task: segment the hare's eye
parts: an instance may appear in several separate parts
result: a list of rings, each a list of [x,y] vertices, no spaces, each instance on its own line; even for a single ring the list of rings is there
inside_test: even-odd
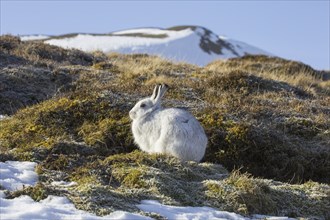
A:
[[[146,107],[146,104],[143,103],[139,106],[142,108]]]

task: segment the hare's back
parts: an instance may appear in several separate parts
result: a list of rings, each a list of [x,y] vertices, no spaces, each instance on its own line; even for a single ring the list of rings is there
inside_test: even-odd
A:
[[[190,130],[199,131],[201,128],[200,124],[194,116],[188,112],[182,109],[174,108],[169,108],[161,111],[161,119],[163,123],[168,125],[168,126],[177,128],[178,129]]]
[[[183,122],[192,118],[194,118],[194,116],[188,112],[182,109],[178,108],[166,108],[168,109],[163,109],[161,112],[161,117],[162,115],[163,119],[166,119],[170,121],[178,121]]]

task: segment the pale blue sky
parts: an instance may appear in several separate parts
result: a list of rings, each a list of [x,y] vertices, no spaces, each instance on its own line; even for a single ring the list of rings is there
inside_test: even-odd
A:
[[[105,33],[135,27],[169,27],[179,25],[199,25],[210,29],[217,34],[222,35],[251,44],[281,57],[301,61],[318,69],[330,69],[330,33],[329,15],[330,7],[330,0],[292,1],[163,1],[74,1],[27,1],[1,0],[1,34],[42,34],[55,35],[75,32],[96,33]]]

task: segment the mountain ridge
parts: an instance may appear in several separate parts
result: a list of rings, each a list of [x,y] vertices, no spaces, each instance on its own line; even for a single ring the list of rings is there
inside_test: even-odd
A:
[[[203,66],[215,60],[239,57],[246,55],[273,55],[268,52],[243,42],[228,38],[219,36],[207,28],[199,26],[186,25],[184,26],[177,26],[166,28],[136,28],[118,31],[102,34],[74,33],[55,36],[41,36],[33,38],[33,36],[22,36],[21,40],[41,40],[48,44],[70,49],[79,49],[89,53],[97,50],[107,53],[116,52],[128,54],[133,54],[142,53],[161,56],[172,61],[185,62],[201,66]]]

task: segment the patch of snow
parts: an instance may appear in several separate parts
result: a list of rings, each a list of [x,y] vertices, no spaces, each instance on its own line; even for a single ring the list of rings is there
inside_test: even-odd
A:
[[[234,50],[241,56],[243,56],[247,54],[256,55],[261,54],[269,56],[274,56],[274,55],[261,49],[250,45],[243,42],[228,38],[227,37],[219,36],[220,39],[224,40],[234,46]]]
[[[295,218],[283,217],[268,216],[266,215],[253,215],[253,220],[260,220],[258,219],[263,220],[296,220]]]
[[[20,36],[20,39],[23,41],[37,40],[41,40],[49,38],[51,36],[41,35],[27,35],[25,36]]]
[[[218,37],[223,40],[225,40],[230,39],[228,37],[223,35],[219,35]]]
[[[294,220],[293,218],[283,217],[277,217],[262,215],[254,215],[250,218],[248,218],[232,212],[220,211],[210,207],[184,207],[164,205],[157,201],[151,200],[143,200],[137,207],[143,211],[146,212],[156,213],[168,219],[175,220],[205,220],[209,219],[216,220],[260,220],[258,219],[267,220]]]
[[[8,117],[9,116],[4,115],[0,115],[0,120],[2,120]]]
[[[151,218],[136,214],[122,211],[117,211],[102,217],[80,210],[76,209],[74,205],[65,197],[49,196],[45,199],[38,202],[34,201],[31,197],[24,195],[11,199],[6,199],[5,196],[4,190],[0,190],[0,219],[19,219],[23,220],[38,219],[59,219],[104,220],[118,219],[119,220],[123,219],[128,220],[150,220]],[[27,186],[36,184],[38,177],[34,170],[37,163],[31,162],[8,161],[4,162],[0,162],[0,185],[6,189],[11,190],[23,189],[23,185]],[[72,182],[68,183],[63,181],[56,182],[54,183],[62,185],[70,185],[75,184]]]
[[[137,207],[146,212],[151,212],[160,214],[162,216],[172,220],[179,220],[183,219],[188,220],[200,220],[204,219],[225,220],[246,220],[248,219],[238,214],[228,212],[224,211],[219,211],[215,209],[208,207],[183,207],[164,205],[160,204],[158,201],[148,200],[143,200],[140,205],[137,205]]]
[[[64,187],[68,187],[75,186],[78,184],[76,182],[72,182],[60,181],[55,181],[50,184],[53,186]]]
[[[199,27],[198,26],[195,30],[195,33],[200,36],[203,36],[205,34],[205,30],[203,28]]]
[[[5,198],[6,195],[5,194],[3,190],[0,190],[0,199]],[[1,203],[0,206],[1,208]]]
[[[136,214],[121,211],[117,211],[110,214],[102,217],[80,210],[76,209],[74,205],[65,197],[49,196],[45,199],[39,202],[35,202],[31,197],[25,195],[12,199],[8,199],[0,198],[0,207],[1,219],[19,219],[23,220],[38,219],[65,219],[98,220],[118,219],[133,220],[150,220],[150,218]]]
[[[102,51],[106,53],[115,51],[119,52],[123,49],[130,48],[149,47],[153,45],[165,44],[165,45],[171,41],[189,36],[189,35],[193,34],[193,30],[188,29],[176,32],[170,32],[169,37],[163,38],[150,38],[140,37],[118,36],[95,36],[87,34],[79,34],[74,37],[65,38],[61,39],[54,39],[46,40],[45,42],[51,45],[59,46],[65,48],[73,48],[82,50],[90,52],[98,50]]]
[[[5,162],[0,162],[0,185],[5,188],[12,191],[19,190],[23,188],[23,186],[32,186],[36,184],[38,180],[38,176],[36,172],[34,171],[35,167],[37,164],[33,162],[27,162],[11,161],[7,161]]]

